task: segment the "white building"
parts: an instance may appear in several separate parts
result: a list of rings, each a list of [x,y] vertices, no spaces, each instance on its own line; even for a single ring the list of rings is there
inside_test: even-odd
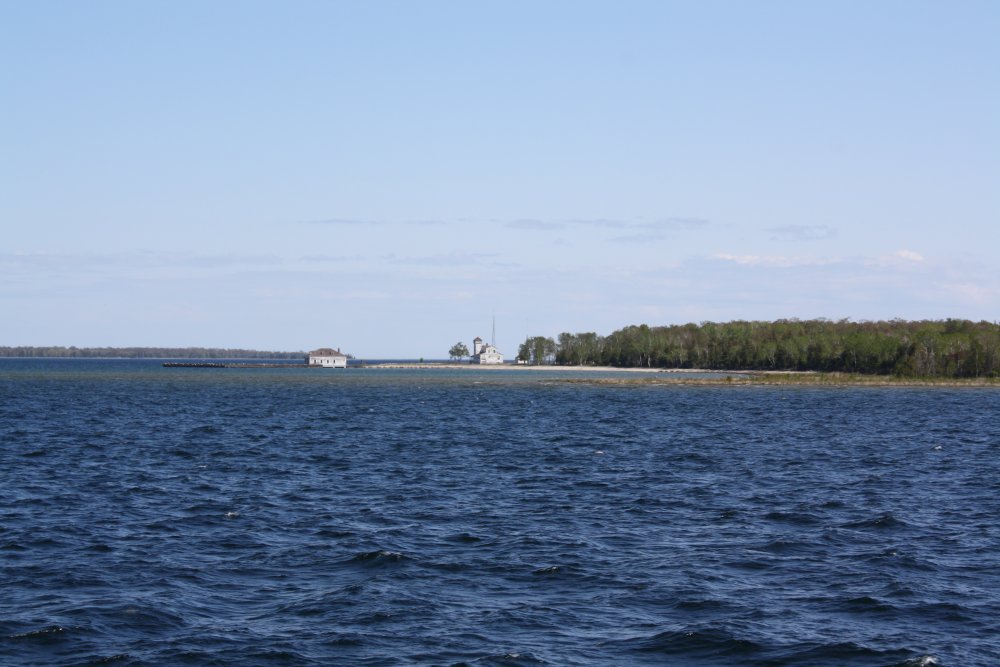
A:
[[[503,364],[503,355],[499,353],[494,345],[490,344],[485,344],[480,337],[476,337],[473,342],[473,353],[471,359],[471,363],[478,364]]]
[[[325,368],[347,368],[347,355],[341,353],[339,349],[335,350],[328,348],[320,348],[309,353],[307,361],[308,365],[313,366],[321,366]]]

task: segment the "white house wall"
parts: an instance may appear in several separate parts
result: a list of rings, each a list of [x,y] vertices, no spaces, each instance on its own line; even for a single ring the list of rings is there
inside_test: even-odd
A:
[[[309,365],[318,365],[331,368],[346,368],[346,364],[347,360],[346,357],[323,357],[315,356],[310,358]]]
[[[477,356],[478,364],[503,364],[503,356],[497,352],[484,352]]]

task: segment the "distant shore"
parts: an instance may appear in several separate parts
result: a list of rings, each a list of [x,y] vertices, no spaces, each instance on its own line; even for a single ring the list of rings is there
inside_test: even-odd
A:
[[[627,378],[565,378],[554,381],[570,383],[620,385],[678,385],[755,386],[854,386],[959,387],[1000,387],[1000,378],[915,378],[880,375],[868,375],[831,372],[764,370],[736,370],[644,368],[580,365],[483,365],[464,363],[388,362],[362,366],[367,369],[426,369],[542,371],[580,373],[628,373],[636,376]]]
[[[862,387],[967,387],[1000,388],[1000,378],[909,378],[879,375],[860,375],[836,373],[785,371],[705,371],[680,370],[667,372],[674,376],[669,378],[652,375],[623,378],[568,378],[560,381],[571,383],[581,383],[629,385],[680,385],[739,386]],[[704,377],[703,373],[715,374],[720,377]],[[692,377],[683,377],[684,373],[692,373]]]
[[[622,368],[606,366],[525,365],[521,364],[477,364],[457,362],[383,362],[368,364],[361,362],[361,367],[368,369],[444,369],[467,370],[510,370],[543,371],[627,372],[650,373],[674,372],[689,373],[717,373],[726,371],[709,371],[686,369],[672,371],[656,368]]]

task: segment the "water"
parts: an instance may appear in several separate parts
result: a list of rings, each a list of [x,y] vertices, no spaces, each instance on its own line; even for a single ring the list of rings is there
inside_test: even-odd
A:
[[[0,664],[419,665],[1000,665],[1000,390],[986,389],[611,386],[560,382],[560,373],[482,370],[165,369],[150,361],[0,360]]]

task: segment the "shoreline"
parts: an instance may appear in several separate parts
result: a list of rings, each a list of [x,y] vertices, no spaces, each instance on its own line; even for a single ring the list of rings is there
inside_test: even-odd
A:
[[[549,365],[490,364],[414,362],[382,362],[373,364],[362,364],[354,368],[373,369],[422,369],[427,370],[438,369],[461,370],[488,370],[551,371],[590,372],[623,372],[656,373],[674,372],[683,373],[732,373],[728,371],[723,371],[688,369],[632,368],[622,368],[609,366]]]
[[[870,375],[812,371],[684,369],[644,368],[623,368],[608,366],[517,365],[513,364],[493,365],[482,365],[463,363],[423,363],[390,362],[362,366],[363,369],[403,369],[503,370],[563,372],[574,373],[622,373],[636,375],[629,378],[556,378],[549,381],[576,384],[631,385],[656,385],[665,386],[688,385],[723,386],[806,386],[847,387],[945,387],[1000,388],[1000,378],[968,378],[934,377],[912,378],[883,375]]]

